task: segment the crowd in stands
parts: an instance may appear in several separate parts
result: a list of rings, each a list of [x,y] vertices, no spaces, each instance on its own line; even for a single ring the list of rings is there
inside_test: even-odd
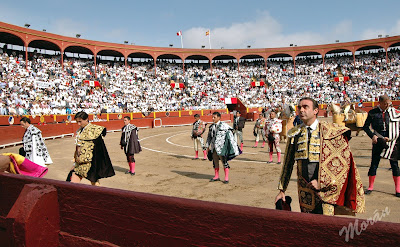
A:
[[[357,54],[355,64],[352,55],[336,55],[326,58],[324,65],[321,57],[311,56],[296,59],[296,69],[292,60],[278,59],[268,59],[266,68],[264,60],[257,59],[241,61],[239,66],[234,61],[213,63],[212,70],[208,63],[186,63],[184,71],[182,64],[169,60],[157,60],[157,66],[155,71],[152,61],[131,62],[126,68],[124,61],[98,61],[96,69],[92,59],[83,59],[64,56],[64,67],[60,64],[61,55],[53,56],[40,54],[36,52],[30,54],[27,65],[21,52],[0,48],[0,115],[32,115],[69,114],[84,110],[88,113],[100,113],[141,112],[210,109],[222,109],[226,107],[221,98],[237,97],[248,107],[268,107],[276,105],[284,98],[290,103],[295,103],[302,97],[307,96],[315,98],[319,103],[341,103],[346,94],[352,102],[374,101],[380,95],[385,93],[395,100],[400,100],[399,84],[400,80],[400,51],[396,48],[389,51],[387,62],[385,52],[364,52]],[[171,82],[182,83],[186,86],[182,90],[170,87]],[[252,88],[251,81],[265,81],[265,86]],[[338,76],[349,77],[347,82],[338,82],[333,79]],[[86,81],[99,81],[100,87],[95,87]]]

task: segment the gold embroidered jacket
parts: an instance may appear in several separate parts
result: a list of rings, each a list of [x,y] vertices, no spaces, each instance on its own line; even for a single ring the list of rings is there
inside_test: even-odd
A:
[[[296,126],[288,131],[288,139],[283,166],[278,188],[283,191],[286,191],[291,176],[295,161],[301,159],[308,159],[314,162],[319,162],[318,181],[321,190],[318,194],[323,202],[335,205],[345,206],[351,209],[355,212],[365,212],[365,207],[364,192],[360,177],[346,138],[344,134],[350,129],[333,124],[333,123],[321,122],[316,129],[312,133],[310,140],[310,151],[307,146],[308,139],[306,126],[304,124]],[[318,131],[320,135],[318,139]]]
[[[85,126],[81,132],[77,134],[76,141],[76,145],[79,146],[79,150],[76,154],[75,161],[79,164],[89,163],[92,161],[93,155],[94,143],[93,141],[99,137],[102,133],[105,127],[101,126],[95,125],[89,123],[87,126]]]

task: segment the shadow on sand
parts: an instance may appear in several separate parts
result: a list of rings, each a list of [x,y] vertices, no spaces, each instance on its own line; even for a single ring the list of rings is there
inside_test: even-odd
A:
[[[210,180],[208,179],[212,178],[212,174],[204,174],[193,172],[182,171],[172,170],[171,172],[177,173],[178,174],[182,176],[184,176],[195,179],[205,179]]]

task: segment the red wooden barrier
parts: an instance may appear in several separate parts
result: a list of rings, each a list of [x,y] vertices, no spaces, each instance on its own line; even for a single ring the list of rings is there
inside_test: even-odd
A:
[[[119,120],[125,116],[129,116],[134,119],[152,118],[150,119],[166,117],[169,115],[169,117],[174,117],[185,116],[192,116],[197,113],[197,114],[206,116],[211,114],[215,111],[217,111],[225,114],[227,110],[223,109],[218,110],[191,110],[177,111],[165,112],[156,112],[151,113],[147,116],[145,116],[141,113],[105,113],[95,115],[99,119],[107,120],[107,116],[109,120]],[[55,121],[59,123],[67,120],[68,115],[46,115],[48,116],[43,116],[45,123],[52,123]],[[368,111],[378,105],[378,102],[363,102],[363,106],[361,109]],[[0,126],[9,126],[8,118],[11,116],[0,116]],[[33,119],[32,116],[29,116],[33,124],[38,124],[41,120],[41,116],[36,116]],[[261,107],[256,108],[247,108],[247,113],[261,112]],[[321,104],[319,116],[323,116],[326,114],[321,110],[326,110],[326,104]],[[393,100],[392,103],[395,108],[398,108],[400,105],[400,100]],[[20,116],[13,116],[15,119],[15,124],[19,124]],[[90,114],[88,119],[93,120],[94,116],[93,114]],[[251,119],[251,116],[246,117]],[[71,115],[71,116],[73,120],[73,115]]]
[[[43,137],[59,136],[64,134],[68,134],[75,133],[79,127],[76,123],[60,123],[56,124],[36,125],[42,132]],[[11,126],[0,126],[0,145],[2,145],[21,141],[25,131],[20,125],[13,125]],[[177,125],[190,124],[194,122],[194,116],[186,116],[184,117],[166,117],[160,118],[163,125]],[[117,120],[105,121],[92,123],[103,126],[107,128],[107,130],[120,130],[123,126],[123,122],[122,118]],[[153,128],[153,122],[154,118],[142,118],[140,119],[134,119],[130,121],[138,127],[144,127]],[[223,114],[220,119],[224,121],[229,120],[233,121],[232,120],[230,114]],[[212,115],[200,117],[205,121],[212,122]]]
[[[57,191],[54,186],[42,184],[25,184],[22,190],[17,192],[18,197],[14,200],[8,201],[9,197],[4,197],[5,193],[0,192],[2,199],[0,205],[2,213],[0,216],[0,225],[2,229],[0,236],[0,246],[59,246],[59,224],[60,220],[57,196]]]
[[[383,222],[375,222],[368,224],[364,221],[351,218],[333,217],[250,207],[178,198],[77,184],[45,179],[32,178],[9,174],[0,174],[0,216],[7,220],[20,218],[19,225],[6,225],[5,230],[8,234],[1,234],[0,243],[23,243],[27,246],[37,246],[38,241],[27,243],[32,239],[25,236],[41,236],[38,240],[43,240],[49,233],[50,242],[41,241],[40,246],[57,246],[56,241],[52,236],[58,231],[57,218],[59,222],[58,246],[227,246],[329,246],[396,246],[400,240],[400,224]],[[353,237],[345,241],[346,232],[339,234],[340,230],[350,225],[357,224]],[[18,210],[26,213],[21,216],[14,214]],[[48,186],[34,185],[23,187],[27,184],[44,184]],[[54,229],[46,228],[50,223],[54,224]],[[27,210],[22,202],[26,202],[29,206]],[[26,193],[35,189],[36,193]],[[58,200],[53,200],[56,194]],[[361,230],[366,223],[366,229]]]
[[[172,112],[160,112],[152,113],[153,117],[155,113],[155,116],[157,118],[173,117],[179,117],[179,113],[178,111],[174,111]]]

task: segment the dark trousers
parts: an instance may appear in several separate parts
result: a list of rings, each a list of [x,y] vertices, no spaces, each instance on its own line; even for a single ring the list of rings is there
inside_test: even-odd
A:
[[[373,145],[372,152],[371,166],[370,167],[368,172],[368,176],[376,176],[377,168],[378,168],[381,157],[380,155],[383,149],[383,148],[378,145]],[[392,171],[393,176],[400,176],[400,172],[398,164],[398,161],[389,160],[391,165]]]
[[[223,164],[224,168],[230,168],[230,167],[226,159],[227,158],[223,156],[219,156],[214,148],[213,153],[213,168],[215,169],[219,169],[219,160],[220,162],[220,159]]]
[[[134,155],[132,154],[126,154],[128,163],[134,163],[135,161]]]

